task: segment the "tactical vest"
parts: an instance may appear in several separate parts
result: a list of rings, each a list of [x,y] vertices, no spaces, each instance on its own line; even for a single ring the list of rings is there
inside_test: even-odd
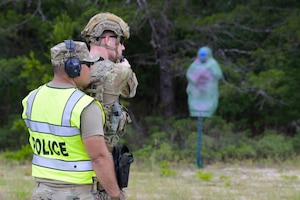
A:
[[[83,110],[95,100],[76,88],[68,88],[64,89],[52,88],[44,85],[39,88],[31,92],[28,96],[23,99],[22,103],[24,108],[22,117],[28,128],[30,136],[29,141],[34,153],[32,161],[32,176],[40,178],[55,180],[77,184],[92,184],[92,177],[96,176],[89,157],[82,142],[80,131],[80,118]],[[94,101],[100,106],[102,111],[101,104]],[[104,121],[104,113],[102,112]]]
[[[103,61],[96,62],[93,66],[92,75],[90,83],[88,87],[84,91],[85,93],[94,98],[102,103],[106,118],[105,123],[104,129],[106,144],[110,146],[116,145],[118,141],[120,136],[124,134],[127,123],[131,123],[131,119],[125,107],[121,105],[118,97],[112,105],[108,105],[103,102],[104,96],[107,92],[104,87],[104,84],[107,78],[111,82],[115,81],[114,79],[115,77],[113,65],[116,64],[111,61],[107,60],[101,60]],[[120,86],[117,87],[118,93]]]

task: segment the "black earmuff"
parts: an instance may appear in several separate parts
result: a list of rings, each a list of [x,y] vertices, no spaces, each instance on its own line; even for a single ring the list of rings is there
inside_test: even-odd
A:
[[[67,49],[68,50],[70,51],[70,55],[66,60],[64,64],[65,64],[65,70],[69,77],[73,78],[76,77],[80,76],[81,67],[81,63],[78,58],[74,57],[71,56],[71,52],[76,52],[76,46],[73,40],[66,40],[64,41]]]

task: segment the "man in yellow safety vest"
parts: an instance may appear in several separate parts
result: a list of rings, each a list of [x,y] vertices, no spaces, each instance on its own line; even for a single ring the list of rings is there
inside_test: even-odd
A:
[[[70,200],[89,199],[111,200],[124,199],[126,198],[118,186],[114,169],[113,160],[105,144],[103,126],[105,119],[101,103],[77,89],[83,87],[89,84],[91,73],[90,66],[99,59],[99,56],[90,54],[85,43],[71,40],[65,40],[65,41],[51,48],[51,61],[54,68],[54,77],[51,81],[30,92],[22,101],[23,109],[22,117],[25,122],[29,132],[29,141],[33,151],[32,168],[32,175],[35,179],[37,184],[32,195],[32,199]],[[100,191],[96,184],[95,179],[99,180],[103,188]]]

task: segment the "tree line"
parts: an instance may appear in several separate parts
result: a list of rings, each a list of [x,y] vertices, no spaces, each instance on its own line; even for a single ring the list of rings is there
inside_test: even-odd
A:
[[[299,65],[300,53],[299,49],[300,37],[300,2],[296,0],[256,0],[252,1],[238,0],[229,1],[207,0],[105,0],[7,0],[0,3],[1,14],[0,19],[0,67],[2,74],[0,81],[1,102],[0,107],[0,146],[4,149],[26,141],[27,136],[20,117],[22,111],[21,100],[30,90],[50,80],[53,74],[50,62],[50,48],[66,39],[81,40],[80,33],[91,16],[102,11],[112,12],[120,16],[130,25],[131,33],[129,40],[125,42],[125,55],[136,73],[139,83],[136,97],[132,99],[123,99],[133,117],[133,127],[146,137],[150,137],[149,126],[154,124],[147,123],[147,116],[160,117],[164,120],[189,118],[187,104],[185,71],[195,57],[199,46],[209,46],[213,51],[214,57],[220,63],[224,76],[220,83],[220,98],[218,110],[215,115],[234,126],[234,131],[246,131],[250,137],[261,136],[268,129],[276,130],[280,134],[292,136],[299,134],[300,118],[300,92]],[[168,123],[163,128],[168,131]]]

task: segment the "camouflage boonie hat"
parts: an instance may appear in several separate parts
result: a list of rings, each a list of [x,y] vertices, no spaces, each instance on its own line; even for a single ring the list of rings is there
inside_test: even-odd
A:
[[[86,44],[84,42],[68,40],[65,40],[65,42],[60,43],[55,46],[51,48],[51,62],[53,66],[63,66],[66,60],[71,57],[74,57],[79,59],[79,61],[91,62],[95,62],[100,59],[98,55],[90,54]]]

